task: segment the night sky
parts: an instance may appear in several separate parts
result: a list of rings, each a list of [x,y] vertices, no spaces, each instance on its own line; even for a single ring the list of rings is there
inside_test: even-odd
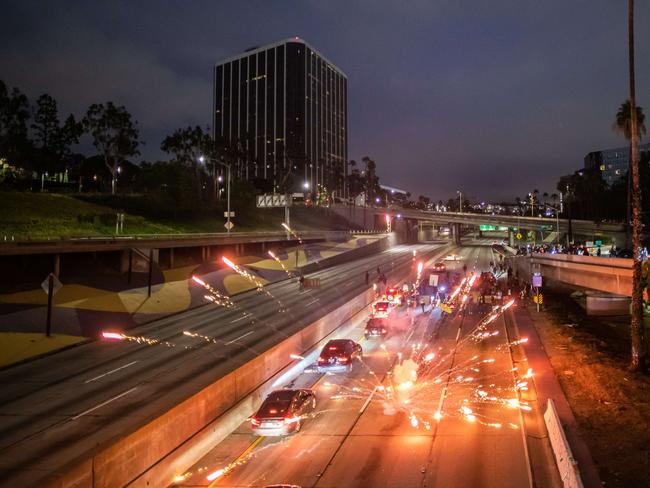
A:
[[[22,90],[33,100],[46,91],[57,99],[62,117],[71,111],[80,117],[90,103],[112,100],[125,105],[137,119],[146,145],[141,150],[143,160],[167,158],[159,149],[162,138],[177,127],[211,124],[212,68],[217,61],[249,48],[299,35],[348,74],[349,102],[349,158],[358,160],[367,155],[376,160],[381,182],[438,200],[454,196],[458,188],[474,199],[510,199],[536,189],[553,193],[558,177],[581,167],[585,152],[627,144],[611,127],[617,108],[628,96],[626,0],[465,0],[223,1],[2,1],[0,79]],[[636,1],[637,103],[650,111],[650,1]]]

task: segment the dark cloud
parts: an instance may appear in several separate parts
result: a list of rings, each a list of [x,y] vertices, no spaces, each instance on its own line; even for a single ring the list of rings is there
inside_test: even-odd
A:
[[[585,152],[626,143],[610,129],[615,109],[627,96],[626,3],[606,0],[547,1],[509,0],[483,2],[475,0],[241,1],[157,1],[65,2],[4,1],[0,49],[1,77],[12,85],[18,85],[33,98],[46,91],[58,99],[62,110],[81,114],[91,102],[110,100],[126,105],[137,118],[147,144],[142,153],[146,159],[161,157],[160,140],[174,128],[190,124],[209,125],[213,63],[245,49],[296,35],[305,38],[349,75],[350,158],[368,155],[376,159],[383,182],[443,200],[460,188],[478,199],[513,198],[535,188],[552,193],[557,177],[580,166]],[[639,104],[650,109],[650,2],[637,2],[637,89]]]

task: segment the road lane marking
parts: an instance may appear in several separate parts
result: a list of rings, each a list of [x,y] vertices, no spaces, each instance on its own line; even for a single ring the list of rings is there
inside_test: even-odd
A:
[[[375,386],[368,397],[359,411],[359,414],[363,414],[363,413],[372,399],[377,389],[377,386]]]
[[[90,379],[86,380],[84,383],[86,384],[99,379],[106,376],[123,369],[128,367],[138,362],[138,359],[127,364],[110,371]]]
[[[227,465],[234,467],[246,457],[266,436],[259,436],[233,461]],[[217,478],[208,485],[208,488],[213,488],[219,479]]]
[[[250,331],[237,338],[225,343],[226,346],[232,344],[249,335],[253,333],[255,331]]]
[[[252,314],[244,314],[244,315],[238,318],[231,321],[230,323],[234,323],[243,320],[252,316]]]
[[[305,308],[319,301],[319,298],[317,298],[313,300],[312,301],[305,304],[304,307]]]
[[[75,416],[70,419],[75,420],[85,415],[106,405],[111,402],[120,398],[132,392],[138,388],[134,387],[110,399]]]

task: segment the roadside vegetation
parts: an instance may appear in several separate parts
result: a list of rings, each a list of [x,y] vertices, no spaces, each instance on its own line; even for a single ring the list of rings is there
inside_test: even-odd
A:
[[[223,214],[217,210],[198,212],[194,215],[188,212],[178,212],[175,219],[173,212],[165,213],[153,202],[141,196],[118,196],[85,194],[79,195],[0,191],[0,240],[31,240],[115,235],[117,212],[125,213],[123,234],[148,234],[157,233],[170,234],[204,232],[225,232]],[[284,220],[284,209],[258,209],[249,205],[241,210],[233,205],[236,212],[234,232],[262,230],[282,230],[280,225]],[[291,212],[292,227],[298,230],[321,229],[345,230],[349,228],[346,220],[325,208],[294,208]]]
[[[531,307],[530,312],[534,319],[545,349],[578,423],[580,433],[598,466],[603,486],[611,487],[650,486],[650,401],[650,380],[648,376],[629,370],[630,352],[630,317],[589,317],[573,299],[561,294],[547,294],[546,310],[538,313]],[[646,317],[646,343],[650,325]]]

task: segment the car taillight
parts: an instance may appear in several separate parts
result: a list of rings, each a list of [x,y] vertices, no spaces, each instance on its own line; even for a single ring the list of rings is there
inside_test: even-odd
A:
[[[325,362],[325,358],[324,358],[321,356],[319,356],[317,361],[320,363]]]
[[[339,362],[344,364],[348,362],[349,358],[345,357],[339,357]]]
[[[284,422],[288,424],[296,422],[301,418],[298,416],[287,415],[284,419]]]
[[[255,417],[252,417],[251,416],[250,421],[253,426],[259,426],[261,424],[260,420]]]
[[[382,329],[382,333],[386,333],[386,329]]]

